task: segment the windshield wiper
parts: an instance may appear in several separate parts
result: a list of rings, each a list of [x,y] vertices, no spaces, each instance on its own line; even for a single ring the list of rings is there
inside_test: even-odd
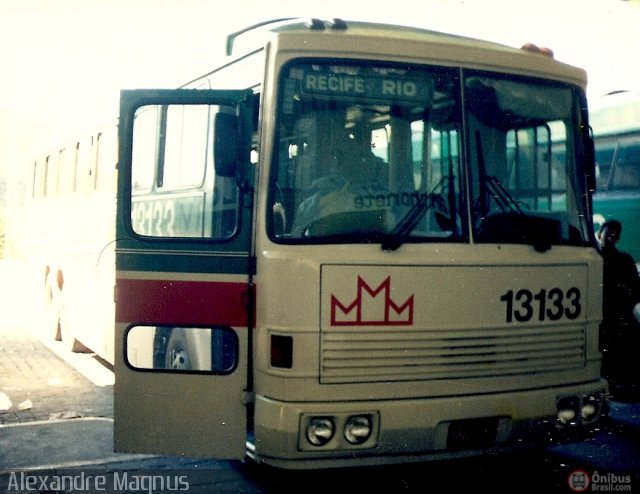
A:
[[[486,216],[489,210],[489,196],[491,196],[503,213],[517,213],[523,215],[525,214],[517,201],[504,186],[495,176],[487,174],[485,159],[480,133],[476,130],[475,137],[479,174],[481,179],[480,186],[480,195],[482,216]]]
[[[476,132],[476,142],[478,158],[478,164],[481,177],[482,223],[477,232],[477,239],[485,238],[490,241],[501,241],[513,243],[524,243],[532,245],[537,252],[544,252],[550,249],[552,245],[549,239],[551,220],[529,215],[525,213],[518,202],[496,176],[487,175],[482,145],[479,132]],[[489,195],[501,210],[503,214],[496,214],[488,215],[489,207]]]
[[[436,206],[443,207],[443,200],[442,192],[446,178],[442,177],[436,184],[431,191],[426,194],[421,196],[402,219],[398,222],[393,230],[385,236],[385,238],[381,244],[381,249],[385,251],[393,251],[399,248],[407,237],[414,229],[430,208]]]
[[[497,204],[504,213],[516,213],[521,215],[525,214],[518,202],[509,192],[500,181],[494,176],[485,175],[484,179],[488,189]]]

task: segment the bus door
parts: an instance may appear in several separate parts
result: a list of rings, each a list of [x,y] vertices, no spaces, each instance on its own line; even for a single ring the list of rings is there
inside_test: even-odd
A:
[[[253,301],[251,237],[251,181],[253,177],[249,161],[251,129],[251,91],[178,90],[135,90],[122,92],[120,112],[116,260],[116,316],[114,412],[115,451],[213,457],[231,459],[244,457],[247,422],[246,395],[250,389],[249,354],[250,331],[253,324]]]

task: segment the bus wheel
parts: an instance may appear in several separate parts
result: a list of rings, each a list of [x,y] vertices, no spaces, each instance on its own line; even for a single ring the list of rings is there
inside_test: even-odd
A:
[[[61,278],[61,275],[57,276],[53,273],[49,271],[46,276],[45,283],[45,303],[44,320],[45,330],[47,337],[53,337],[54,340],[59,341],[62,339],[60,319],[61,313],[61,300],[62,296],[61,289],[57,282],[57,278]]]
[[[58,332],[59,338],[57,338],[58,341],[62,340],[63,347],[65,350],[76,353],[90,353],[91,351],[77,339],[70,329],[70,323],[66,318],[65,306],[61,296],[60,301],[58,320]]]
[[[165,368],[169,369],[184,370],[193,370],[193,354],[184,332],[178,329],[174,329],[168,339],[165,356]]]
[[[91,353],[90,349],[85,346],[78,340],[75,337],[68,329],[62,316],[59,323],[61,338],[65,348],[69,351],[75,353]]]

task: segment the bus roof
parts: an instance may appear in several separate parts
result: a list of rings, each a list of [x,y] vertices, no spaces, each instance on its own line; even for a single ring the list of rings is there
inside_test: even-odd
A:
[[[590,123],[593,129],[594,135],[604,135],[624,133],[640,130],[640,93],[631,91],[617,91],[607,94],[590,102]]]
[[[227,55],[240,56],[260,49],[276,36],[290,34],[308,34],[312,32],[334,36],[342,35],[383,38],[411,42],[422,42],[470,52],[469,60],[473,60],[479,52],[495,54],[496,65],[504,65],[510,68],[521,67],[523,71],[545,67],[541,72],[556,74],[586,86],[586,75],[584,70],[555,60],[551,50],[544,48],[540,49],[529,42],[520,49],[494,42],[416,27],[359,21],[347,21],[336,19],[325,21],[317,19],[282,18],[258,23],[231,34],[227,37]]]
[[[336,19],[325,21],[319,19],[283,18],[261,22],[247,27],[228,35],[226,50],[227,55],[234,55],[238,52],[234,49],[236,40],[242,41],[241,46],[242,51],[246,50],[248,45],[255,49],[266,41],[276,33],[293,32],[325,31],[330,32],[348,32],[353,35],[370,35],[399,39],[409,39],[427,41],[440,41],[447,40],[460,42],[471,41],[476,45],[481,44],[484,48],[513,50],[513,48],[493,42],[470,38],[458,35],[415,27],[399,25],[359,21],[347,21]]]

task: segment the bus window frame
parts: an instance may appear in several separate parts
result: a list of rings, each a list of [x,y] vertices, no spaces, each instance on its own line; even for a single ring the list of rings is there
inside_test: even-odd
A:
[[[329,67],[358,67],[365,69],[373,67],[390,70],[407,71],[406,65],[398,62],[379,60],[375,61],[349,57],[339,59],[316,56],[291,58],[283,65],[276,76],[280,90],[276,96],[276,128],[268,180],[267,204],[277,205],[279,192],[277,186],[278,178],[274,177],[274,173],[282,174],[282,160],[280,156],[280,142],[283,138],[282,133],[282,119],[286,85],[283,81],[287,78],[287,70],[293,67],[303,67],[317,64]],[[328,236],[296,237],[277,234],[276,219],[269,209],[266,214],[265,223],[268,236],[271,241],[284,245],[312,245],[361,243],[366,236],[351,234]],[[454,93],[461,94],[459,68],[423,62],[411,64],[412,69],[421,71],[423,78],[448,77],[456,86]],[[466,222],[462,220],[454,235],[449,238],[435,236],[403,237],[402,243],[468,243],[469,234],[465,227]],[[374,98],[347,98],[343,96],[331,96],[319,93],[316,97],[317,100],[340,104],[344,103],[368,105],[383,104],[391,104],[392,99],[378,100]],[[465,188],[465,177],[462,168],[461,156],[457,156],[456,164],[457,168],[455,178],[458,182],[455,188],[457,213],[466,218],[466,211],[459,208]],[[462,116],[458,100],[456,110],[457,116],[454,122],[458,140],[456,146],[459,150],[463,145],[459,138],[464,135],[461,131],[463,125]],[[431,135],[423,138],[423,145],[426,149],[430,144]],[[389,235],[374,235],[376,242],[383,240]],[[431,100],[435,91],[432,85],[428,90]],[[411,101],[400,101],[399,105],[411,105]],[[427,194],[430,190],[424,190],[421,184],[420,192]],[[412,164],[411,173],[415,172]]]
[[[577,209],[577,213],[584,212],[584,218],[592,211],[591,196],[588,192],[590,182],[595,173],[595,163],[590,148],[591,139],[589,131],[586,96],[575,84],[559,81],[551,81],[533,76],[474,69],[463,69],[461,77],[466,100],[471,100],[467,83],[472,78],[488,79],[497,82],[524,84],[534,87],[538,90],[542,88],[564,89],[570,92],[571,98],[568,114],[562,118],[556,117],[546,120],[547,125],[560,121],[565,124],[565,141],[569,143],[566,148],[575,153],[575,156],[565,156],[563,164],[565,169],[565,194],[573,196],[572,202]],[[467,163],[462,166],[471,174],[470,184],[476,182],[482,173],[477,166],[478,158],[470,149],[477,144],[469,137],[463,140],[467,147],[464,151]],[[580,246],[592,246],[593,226],[591,222],[585,220],[580,213],[574,216],[580,220],[580,242],[572,240],[565,243],[569,245]],[[543,119],[537,122],[533,116],[529,116],[525,121],[503,126],[505,140],[509,132],[524,128],[540,127]],[[464,132],[469,136],[470,131],[468,114],[473,112],[469,106],[463,108],[465,125]],[[473,228],[474,242],[478,242],[479,230],[477,226]],[[553,150],[553,129],[551,129],[551,148]],[[581,142],[585,146],[574,146],[573,142]],[[552,193],[558,193],[559,189],[550,188]],[[472,212],[471,218],[479,216],[477,212]],[[534,219],[538,210],[530,214]],[[565,245],[564,241],[551,245]],[[514,189],[510,187],[505,188],[510,192]],[[471,194],[479,193],[470,189]],[[548,114],[549,119],[554,115]],[[567,169],[571,162],[571,169]]]
[[[151,188],[137,189],[132,186],[132,166],[119,167],[118,188],[123,191],[121,196],[125,221],[124,228],[128,235],[132,238],[155,242],[181,244],[216,244],[232,242],[239,235],[242,228],[243,195],[247,190],[246,184],[240,179],[247,173],[242,171],[250,165],[252,99],[254,93],[250,90],[217,90],[203,89],[151,90],[122,90],[121,95],[120,125],[118,130],[119,148],[118,162],[131,164],[133,159],[135,118],[139,107],[152,106],[193,105],[228,107],[233,108],[238,118],[238,130],[239,140],[237,150],[237,171],[235,179],[238,196],[235,207],[235,215],[234,228],[228,235],[215,237],[209,236],[165,236],[145,235],[135,230],[131,220],[133,197],[156,193],[161,197],[183,192],[190,188],[182,188],[163,190],[157,183],[157,158],[154,164],[154,176]]]

